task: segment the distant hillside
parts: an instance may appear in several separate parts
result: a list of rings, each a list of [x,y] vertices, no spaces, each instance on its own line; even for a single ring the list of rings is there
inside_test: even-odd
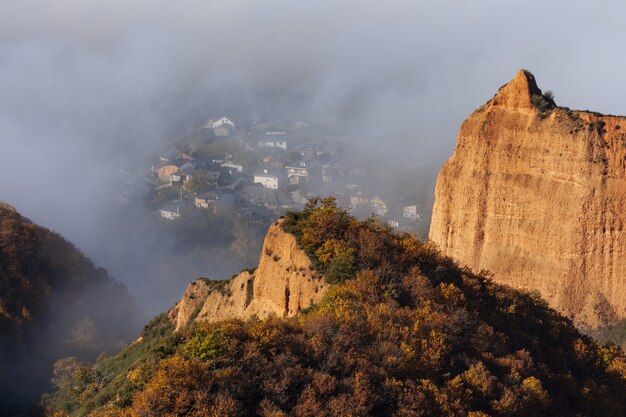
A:
[[[61,356],[73,355],[87,359],[94,358],[106,349],[118,348],[136,332],[141,315],[134,301],[123,286],[110,278],[105,270],[97,267],[71,244],[56,233],[32,223],[23,217],[12,206],[0,202],[0,415],[9,415],[33,404],[49,384],[53,362]]]
[[[281,252],[261,255],[263,262],[273,262],[285,269],[276,279],[284,300],[270,303],[279,290],[258,293],[238,276],[227,282],[192,285],[177,308],[151,321],[138,340],[114,356],[99,358],[93,366],[69,359],[55,365],[56,392],[47,399],[50,415],[59,416],[352,416],[623,416],[626,412],[626,358],[616,346],[600,347],[537,297],[492,282],[489,278],[471,273],[408,234],[393,231],[384,224],[372,219],[360,222],[337,207],[332,199],[311,202],[302,212],[288,213],[278,226],[284,230],[268,237],[265,246]],[[323,277],[325,295],[315,304],[297,311],[291,309],[291,290],[318,278]],[[240,299],[275,307],[275,313],[262,320],[246,315],[246,308],[237,306]],[[249,281],[270,283],[277,270],[266,268],[246,272]],[[288,242],[285,232],[296,238],[297,250],[279,249],[277,242]],[[221,305],[204,317],[212,292]],[[281,258],[305,253],[308,261]],[[232,311],[236,319],[227,319],[226,311]],[[232,296],[233,306],[224,300]]]
[[[556,106],[550,92],[543,93],[530,73],[521,69],[512,81],[502,87],[494,97],[470,115],[462,124],[454,153],[441,169],[437,183],[429,238],[439,245],[444,254],[477,271],[490,270],[498,282],[527,290],[536,290],[553,307],[574,320],[582,329],[597,328],[626,318],[626,229],[623,222],[626,217],[626,117],[607,116],[587,111],[576,111]]]

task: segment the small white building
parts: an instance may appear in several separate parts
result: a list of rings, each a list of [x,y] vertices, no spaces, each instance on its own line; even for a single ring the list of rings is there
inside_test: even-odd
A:
[[[410,205],[408,206],[404,206],[403,209],[403,217],[409,219],[416,220],[420,217],[417,211],[417,205]]]
[[[276,148],[284,150],[287,150],[287,143],[286,138],[264,138],[260,140],[259,140],[258,144],[259,148]]]
[[[254,173],[254,177],[253,182],[260,184],[264,187],[270,189],[277,190],[281,186],[283,181],[283,177],[282,170],[278,168],[267,167],[261,169]]]
[[[211,129],[214,135],[220,137],[230,136],[234,132],[235,128],[235,124],[231,120],[226,117],[223,117],[217,120],[213,119],[208,120],[204,125],[202,125],[201,129]]]
[[[264,136],[259,140],[258,144],[259,148],[277,148],[285,150],[287,149],[287,131],[281,130],[273,130],[271,131],[267,131]]]
[[[233,130],[235,129],[235,125],[232,121],[225,117],[223,117],[215,121],[212,121],[211,127],[214,129],[225,126],[230,126]]]

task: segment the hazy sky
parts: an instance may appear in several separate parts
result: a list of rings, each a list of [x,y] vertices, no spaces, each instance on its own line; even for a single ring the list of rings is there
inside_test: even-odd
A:
[[[429,161],[438,166],[452,153],[459,124],[472,110],[486,101],[522,67],[533,71],[541,88],[553,90],[558,104],[616,114],[626,114],[626,59],[624,55],[626,3],[622,1],[368,1],[218,0],[206,1],[122,0],[2,0],[0,10],[0,197],[34,220],[59,231],[97,261],[105,261],[96,253],[106,235],[101,219],[110,198],[108,185],[122,160],[143,157],[164,139],[210,115],[208,109],[228,111],[238,108],[282,109],[349,130],[356,137],[355,146],[384,148],[404,160]]]

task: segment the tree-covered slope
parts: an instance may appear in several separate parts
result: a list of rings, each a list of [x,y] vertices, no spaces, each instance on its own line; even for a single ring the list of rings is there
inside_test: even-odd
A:
[[[94,365],[57,366],[57,392],[49,398],[50,415],[138,416],[507,416],[572,415],[623,416],[626,412],[626,368],[623,354],[616,346],[599,347],[592,339],[579,333],[572,323],[535,296],[493,283],[488,277],[468,272],[410,235],[397,233],[375,219],[359,222],[328,200],[314,201],[301,212],[288,214],[281,224],[310,256],[312,265],[333,284],[321,303],[296,317],[210,323],[198,322],[175,334],[160,320],[145,329],[144,338],[115,356],[101,359]]]
[[[0,202],[0,415],[8,415],[35,404],[42,391],[48,387],[53,362],[62,356],[75,355],[85,358],[94,358],[103,350],[118,346],[129,338],[136,330],[141,314],[124,287],[110,278],[104,269],[98,268],[72,245],[59,235],[24,218],[11,206]]]

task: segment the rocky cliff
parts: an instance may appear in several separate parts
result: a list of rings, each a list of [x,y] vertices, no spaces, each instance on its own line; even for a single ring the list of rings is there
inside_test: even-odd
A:
[[[476,270],[489,269],[497,281],[520,288],[539,291],[550,304],[584,327],[596,327],[626,316],[626,142],[626,118],[556,107],[548,94],[543,96],[531,73],[522,70],[488,102],[473,113],[462,123],[455,152],[442,168],[437,181],[430,234],[430,239],[439,245],[444,253]]]
[[[288,317],[296,315],[302,310],[321,300],[327,288],[327,284],[321,275],[310,268],[310,259],[298,246],[294,236],[283,231],[278,221],[270,226],[264,242],[258,268],[240,273],[228,281],[213,281],[202,278],[191,282],[182,298],[168,314],[169,319],[174,322],[177,330],[196,320],[213,322],[231,318],[247,319],[255,316],[261,319],[273,315],[281,317]]]

